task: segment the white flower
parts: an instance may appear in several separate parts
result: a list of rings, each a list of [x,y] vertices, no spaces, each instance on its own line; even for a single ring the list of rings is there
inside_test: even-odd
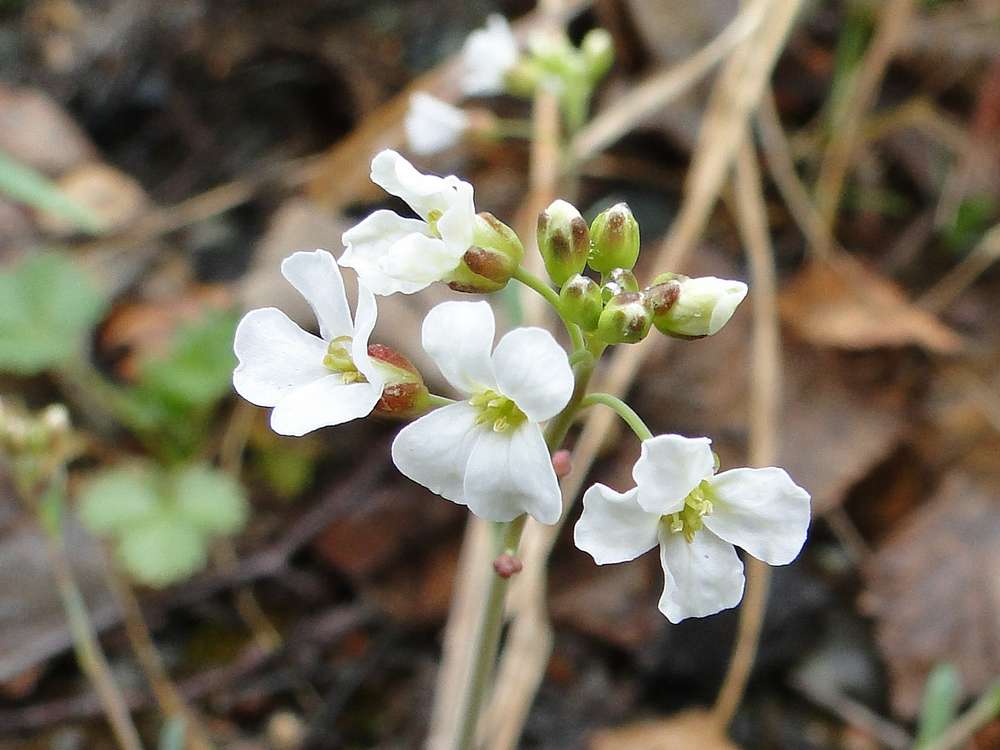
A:
[[[498,94],[504,91],[504,78],[508,71],[517,63],[519,56],[518,43],[506,19],[498,14],[493,14],[488,17],[484,28],[473,31],[467,38],[463,47],[464,74],[462,81],[462,91],[469,96]]]
[[[772,467],[758,469],[742,468],[714,474],[715,460],[708,438],[689,439],[678,435],[660,435],[643,442],[641,456],[632,471],[637,486],[624,494],[597,483],[584,494],[584,510],[575,528],[575,544],[601,564],[630,561],[659,544],[666,583],[658,607],[673,624],[689,617],[703,617],[737,605],[742,597],[744,585],[743,565],[735,550],[734,544],[767,564],[782,565],[793,561],[804,543],[810,518],[810,496],[781,469]]]
[[[490,521],[509,521],[526,512],[542,523],[555,524],[562,511],[560,490],[539,423],[556,415],[568,404],[575,383],[565,352],[545,329],[527,327],[516,329],[504,335],[491,355],[495,324],[492,310],[486,302],[451,302],[440,303],[427,314],[422,331],[422,345],[446,378],[466,399],[431,412],[401,430],[391,448],[396,467],[406,476],[451,501],[468,506],[473,513]]]
[[[389,210],[376,211],[343,235],[345,250],[339,261],[341,265],[355,269],[363,283],[376,294],[414,293],[447,276],[457,268],[473,240],[476,219],[472,186],[454,176],[441,177],[421,174],[404,158],[394,151],[384,150],[374,157],[371,167],[371,180],[388,192],[404,200],[421,218],[404,218]]]
[[[323,249],[312,252],[297,252],[284,260],[281,267],[282,274],[305,298],[318,319],[321,338],[305,331],[276,308],[255,309],[244,316],[235,333],[234,351],[239,361],[233,375],[233,384],[239,394],[255,405],[273,407],[271,427],[280,434],[300,436],[321,427],[340,424],[369,414],[382,396],[384,380],[368,354],[368,341],[376,321],[377,310],[374,295],[359,282],[358,304],[354,323],[351,317],[340,271],[332,255]]]
[[[449,148],[457,143],[470,125],[469,117],[462,109],[455,107],[440,99],[424,92],[416,92],[411,96],[404,124],[407,140],[411,150],[418,155],[434,154]]]
[[[705,336],[715,334],[729,321],[738,306],[746,296],[748,289],[744,282],[720,279],[715,277],[701,277],[699,278],[687,278],[680,282],[680,290],[676,302],[663,314],[654,321],[661,331],[684,336]]]

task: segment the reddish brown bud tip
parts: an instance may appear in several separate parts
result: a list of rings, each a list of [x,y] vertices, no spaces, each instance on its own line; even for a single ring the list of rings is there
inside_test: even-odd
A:
[[[493,565],[495,572],[502,578],[507,579],[521,571],[523,567],[522,562],[517,558],[507,553],[503,553],[494,560]]]
[[[570,451],[565,449],[561,449],[552,454],[552,462],[555,473],[558,478],[562,478],[569,474],[572,468]]]
[[[382,344],[369,344],[368,349],[368,353],[370,357],[392,366],[409,372],[419,377],[420,374],[416,367],[402,354],[390,347]]]

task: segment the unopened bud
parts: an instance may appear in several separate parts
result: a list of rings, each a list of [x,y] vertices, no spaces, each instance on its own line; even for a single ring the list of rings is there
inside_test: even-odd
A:
[[[643,293],[647,303],[653,314],[655,325],[657,317],[662,317],[674,304],[680,295],[681,283],[674,279],[668,279],[646,288]]]
[[[652,316],[641,293],[633,292],[622,292],[611,299],[604,308],[599,320],[597,335],[605,342],[610,344],[625,343],[637,343],[646,337],[652,324]]]
[[[461,264],[447,279],[449,287],[456,291],[475,293],[488,293],[497,291],[506,285],[522,261],[524,253],[523,245],[513,230],[490,213],[482,212],[476,216],[473,244],[463,256]]]
[[[604,29],[596,28],[588,32],[581,42],[580,51],[586,65],[588,73],[592,81],[597,81],[605,76],[612,66],[614,59],[614,49],[612,35]]]
[[[639,286],[638,281],[633,272],[623,268],[615,268],[607,276],[606,280],[602,287],[602,292],[606,301],[623,292],[639,292]]]
[[[658,330],[667,335],[689,338],[696,338],[714,334],[726,324],[747,294],[747,286],[743,282],[719,279],[714,277],[676,279],[666,282],[680,285],[675,301],[664,311],[655,314],[654,322]]]
[[[380,344],[371,344],[368,348],[368,354],[384,379],[383,393],[373,412],[380,416],[404,418],[423,413],[427,408],[428,390],[419,371],[406,357],[391,347]]]
[[[590,232],[592,243],[589,264],[593,269],[602,273],[608,273],[617,268],[630,269],[634,266],[638,258],[640,246],[639,225],[626,203],[619,203],[597,215],[591,225]]]
[[[508,553],[503,553],[494,560],[493,565],[495,572],[502,578],[507,579],[520,572],[523,568],[522,561]]]
[[[552,460],[553,468],[557,478],[562,478],[568,475],[572,469],[572,461],[570,451],[566,449],[561,449],[552,454]]]
[[[602,290],[594,280],[580,274],[576,274],[568,279],[562,286],[559,297],[563,314],[571,321],[577,324],[586,331],[596,330],[603,307]]]
[[[537,241],[548,275],[556,285],[561,286],[571,277],[581,272],[585,267],[590,249],[589,231],[586,223],[577,209],[565,200],[556,200],[538,216],[537,233]]]

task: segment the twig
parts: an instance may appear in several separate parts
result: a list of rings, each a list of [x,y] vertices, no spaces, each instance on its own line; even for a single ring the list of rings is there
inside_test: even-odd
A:
[[[940,279],[917,301],[917,305],[933,313],[940,313],[953,302],[987,270],[1000,258],[1000,223],[987,231],[970,253]]]
[[[777,426],[779,417],[781,385],[780,358],[780,335],[776,297],[777,293],[773,252],[768,232],[766,209],[757,161],[750,139],[745,139],[738,155],[735,176],[735,190],[737,221],[749,263],[751,288],[753,292],[753,347],[750,404],[749,458],[751,466],[765,466],[773,463],[777,456]],[[713,719],[722,730],[729,725],[742,699],[756,655],[765,614],[771,574],[769,566],[750,556],[746,565],[747,585],[741,608],[736,642],[727,672],[712,712]]]
[[[832,128],[832,135],[819,170],[815,191],[817,208],[827,227],[831,227],[841,200],[843,185],[860,140],[861,130],[866,114],[872,107],[889,62],[902,38],[913,12],[914,0],[889,0],[883,5],[877,29],[861,63],[853,84],[853,91]]]
[[[1000,716],[1000,678],[992,683],[978,700],[965,712],[936,740],[921,748],[921,750],[957,750],[965,745],[977,731],[995,719]]]

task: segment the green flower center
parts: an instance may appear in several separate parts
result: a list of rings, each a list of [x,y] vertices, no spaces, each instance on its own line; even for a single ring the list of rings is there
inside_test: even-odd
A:
[[[711,487],[707,481],[703,480],[685,499],[684,507],[679,511],[662,517],[661,523],[666,524],[670,532],[683,534],[687,542],[693,542],[695,533],[703,527],[703,517],[712,513],[714,508]]]
[[[326,353],[323,359],[323,365],[332,372],[340,374],[344,384],[366,382],[365,376],[359,372],[353,361],[352,354],[352,338],[348,336],[339,336],[329,342]]]
[[[503,432],[515,428],[524,422],[528,418],[511,399],[491,389],[487,389],[472,397],[468,403],[480,411],[476,419],[476,424],[492,424],[492,429],[496,432]]]
[[[434,209],[428,212],[427,222],[433,234],[440,238],[440,233],[437,226],[438,222],[443,216],[443,212],[438,209]]]

